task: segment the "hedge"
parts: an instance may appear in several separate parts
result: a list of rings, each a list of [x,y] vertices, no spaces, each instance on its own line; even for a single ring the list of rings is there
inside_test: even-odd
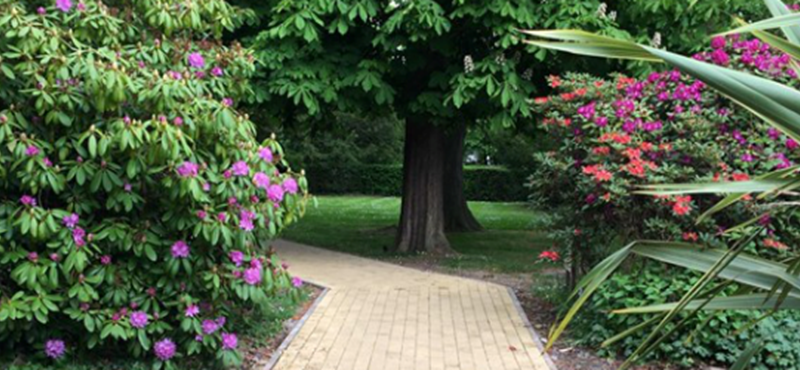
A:
[[[400,196],[402,189],[402,165],[375,165],[361,164],[348,166],[336,165],[317,165],[306,169],[310,192],[314,194],[354,194],[392,196]],[[521,171],[513,171],[504,167],[494,166],[465,166],[464,173],[466,196],[468,200],[495,201],[527,201],[527,190],[524,185],[528,173]]]

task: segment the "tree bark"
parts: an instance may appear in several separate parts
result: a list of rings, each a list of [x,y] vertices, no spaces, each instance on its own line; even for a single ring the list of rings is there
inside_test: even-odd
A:
[[[464,146],[466,135],[466,124],[461,123],[445,135],[444,141],[445,158],[442,187],[443,185],[444,202],[445,231],[452,232],[481,231],[482,227],[469,209],[465,195],[463,170]]]
[[[408,119],[406,123],[406,133],[404,150],[403,177],[403,191],[400,222],[394,248],[394,252],[411,253],[425,252],[436,254],[448,254],[453,252],[444,232],[444,201],[442,184],[444,165],[443,130],[430,123]]]

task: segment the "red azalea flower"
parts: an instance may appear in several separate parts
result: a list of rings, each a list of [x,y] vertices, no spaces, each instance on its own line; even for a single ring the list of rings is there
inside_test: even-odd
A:
[[[558,262],[556,261],[560,260],[560,256],[558,252],[554,251],[544,251],[540,253],[539,258],[540,260],[545,259],[547,259],[553,262]]]

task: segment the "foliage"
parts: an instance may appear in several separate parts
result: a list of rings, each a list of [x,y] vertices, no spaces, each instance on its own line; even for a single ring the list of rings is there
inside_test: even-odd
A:
[[[756,357],[754,369],[796,369],[800,361],[800,351],[795,344],[797,339],[797,328],[800,323],[800,316],[794,312],[782,312],[762,320],[752,330],[746,330],[748,325],[761,317],[761,313],[754,311],[705,311],[688,318],[688,322],[673,333],[650,353],[647,358],[666,360],[673,364],[689,367],[703,363],[728,365],[733,364],[748,344],[757,341],[764,341],[765,350]],[[615,274],[594,293],[587,303],[585,311],[575,321],[573,337],[579,338],[579,343],[594,346],[601,346],[608,338],[653,318],[656,314],[632,315],[608,313],[616,309],[645,306],[670,302],[678,299],[689,291],[699,278],[699,274],[688,274],[684,271],[667,268],[663,265],[649,262]],[[619,355],[630,355],[646,337],[647,333],[638,332],[600,349],[600,354],[615,357]],[[735,293],[735,287],[727,288],[727,293]],[[667,328],[674,329],[674,324]]]
[[[628,313],[660,312],[660,318],[621,333],[614,341],[646,328],[655,327],[621,367],[627,368],[666,340],[672,332],[666,330],[684,310],[695,314],[701,310],[772,309],[800,309],[800,280],[797,275],[800,261],[793,249],[788,257],[777,259],[761,258],[745,251],[763,228],[755,226],[758,218],[732,228],[746,236],[723,248],[700,249],[681,244],[660,242],[635,242],[616,252],[600,263],[579,283],[571,299],[577,298],[563,320],[552,333],[550,343],[556,339],[590,296],[630,254],[635,254],[703,272],[702,276],[679,301],[662,305],[628,308],[621,311]],[[532,40],[528,42],[544,47],[586,55],[653,61],[665,61],[698,78],[795,140],[800,139],[800,108],[797,104],[800,93],[791,87],[765,78],[706,63],[704,56],[689,58],[661,50],[579,31],[526,31],[529,35],[557,41]],[[798,203],[791,201],[798,181],[795,167],[764,173],[755,180],[741,183],[717,183],[650,185],[645,193],[667,195],[709,193],[727,193],[726,197],[703,215],[700,221],[740,203],[759,192],[759,198],[774,201],[767,207],[787,209],[790,213]],[[788,55],[775,58],[796,65],[794,59],[800,58],[800,27],[795,26],[800,17],[792,12],[800,7],[786,5],[779,0],[764,0],[774,18],[740,28],[731,32],[750,32]],[[748,367],[753,356],[761,350],[759,343],[752,343],[732,367],[736,370]],[[729,297],[721,296],[726,280],[748,286]],[[711,53],[711,61],[727,67],[731,62],[725,50]],[[786,39],[766,31],[781,27]]]
[[[221,0],[172,2],[136,1],[0,1],[0,110],[0,350],[1,356],[26,356],[51,364],[84,355],[131,356],[156,360],[155,367],[172,367],[175,361],[201,361],[205,364],[231,365],[240,361],[233,331],[242,314],[278,295],[298,295],[276,257],[267,252],[261,243],[301,216],[305,204],[306,182],[303,175],[286,171],[281,146],[272,138],[257,143],[254,124],[235,109],[235,103],[252,92],[248,80],[254,70],[253,57],[235,43],[227,47],[220,40],[223,33],[236,27],[244,13]]]
[[[275,116],[291,114],[299,110],[311,116],[327,117],[334,112],[384,113],[397,114],[401,120],[409,119],[442,124],[455,122],[488,123],[502,128],[531,117],[526,100],[534,89],[531,77],[558,63],[552,52],[523,45],[515,33],[518,27],[579,27],[600,30],[610,35],[625,36],[609,18],[596,17],[599,0],[537,2],[498,0],[466,1],[410,1],[385,4],[375,0],[349,1],[320,1],[314,0],[257,2],[241,0],[240,4],[253,6],[261,24],[252,28],[252,45],[262,66],[256,98],[260,102],[268,102]],[[562,65],[588,64],[566,58],[559,61]],[[533,58],[525,49],[536,53]]]
[[[342,165],[338,164],[318,165],[314,164],[308,168],[308,175],[311,191],[316,194],[354,194],[392,196],[401,195],[403,170],[400,165],[378,165],[362,164]],[[465,199],[480,201],[525,201],[527,196],[524,186],[526,173],[519,171],[514,171],[498,166],[486,166],[466,165],[464,171]]]

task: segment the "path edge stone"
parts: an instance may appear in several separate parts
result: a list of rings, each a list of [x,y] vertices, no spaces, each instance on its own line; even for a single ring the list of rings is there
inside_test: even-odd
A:
[[[283,353],[288,347],[298,334],[308,319],[313,313],[329,291],[330,288],[315,282],[311,282],[306,279],[306,284],[310,284],[322,290],[322,291],[316,298],[309,308],[300,319],[295,324],[287,336],[283,340],[275,352],[272,353],[268,362],[262,368],[262,370],[272,370],[277,364]]]
[[[558,370],[555,364],[548,353],[544,351],[543,341],[530,322],[513,288],[511,287],[506,287],[509,295],[510,295],[514,306],[521,317],[525,326],[532,336],[536,344],[537,348],[540,352],[549,368],[552,370]]]

